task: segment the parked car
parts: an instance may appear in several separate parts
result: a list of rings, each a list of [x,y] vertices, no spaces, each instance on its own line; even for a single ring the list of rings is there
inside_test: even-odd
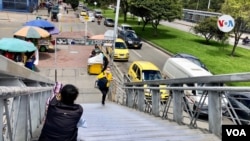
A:
[[[196,57],[192,55],[184,53],[178,53],[176,54],[172,57],[179,58],[185,58],[191,61],[201,67],[208,71],[209,71],[205,64],[199,59]]]
[[[89,11],[88,10],[88,14],[87,12],[89,19],[89,21],[94,22],[95,22],[95,17],[93,12]]]
[[[87,11],[84,9],[83,9],[80,14],[82,16],[87,16]]]
[[[132,48],[141,49],[142,45],[142,41],[141,40],[136,34],[136,33],[130,30],[126,30],[118,32],[118,37],[123,39],[128,47],[128,48]]]
[[[114,27],[115,21],[111,18],[105,18],[104,23],[104,25],[110,27]]]
[[[95,9],[94,12],[95,18],[101,17],[102,18],[103,17],[102,12],[100,9]]]
[[[132,62],[129,68],[128,72],[128,76],[132,82],[139,82],[153,80],[158,80],[163,79],[160,69],[154,64],[148,61],[135,61],[133,62]],[[162,100],[166,101],[169,95],[168,91],[165,89],[160,89],[161,99]],[[144,89],[144,93],[147,100],[151,100],[151,96],[152,94],[150,90],[148,89]],[[166,87],[166,85],[161,85],[158,87]],[[147,87],[147,85],[144,85],[144,87]]]
[[[131,25],[127,24],[122,24],[117,27],[118,32],[123,31],[129,30],[135,32],[132,27]]]
[[[242,125],[250,125],[250,92],[229,92],[231,93],[227,93],[226,95],[228,98],[230,104],[228,104],[229,110],[230,108],[230,113],[231,113],[233,118],[236,118],[236,116],[237,115]],[[230,116],[229,112],[227,112],[226,116]],[[237,118],[235,123],[240,124],[237,120]],[[235,115],[234,113],[235,111]]]
[[[118,38],[117,38],[115,42],[115,43],[114,51],[112,46],[107,46],[106,49],[106,53],[112,58],[114,59],[112,60],[119,61],[117,60],[124,61],[128,61],[129,59],[129,51],[125,43],[122,39]]]

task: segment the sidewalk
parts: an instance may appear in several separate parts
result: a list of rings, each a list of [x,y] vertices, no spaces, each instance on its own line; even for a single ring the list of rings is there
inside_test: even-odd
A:
[[[87,63],[88,57],[92,50],[94,46],[83,46],[85,47],[75,45],[69,46],[71,45],[57,45],[57,50],[56,54],[53,52],[47,53],[49,52],[39,52],[39,62],[37,66],[38,73],[51,79],[51,80],[55,80],[55,70],[57,70],[57,80],[65,84],[69,83],[73,84],[79,88],[80,95],[76,102],[79,103],[86,103],[86,102],[90,103],[95,102],[99,103],[101,100],[101,94],[98,89],[94,88],[96,77],[96,75],[88,75],[87,70],[88,65]],[[0,13],[0,20],[1,24],[0,29],[1,30],[0,34],[0,38],[5,37],[13,37],[13,33],[18,29],[22,27],[25,22],[36,19],[37,16],[39,16],[50,21],[46,8],[38,11],[38,13],[22,13],[2,11]],[[63,29],[68,29],[67,24],[70,22],[74,22],[80,20],[74,15],[74,11],[70,10],[68,14],[62,14],[62,18],[63,18],[60,22]],[[85,35],[85,32],[74,29],[70,33],[69,30],[63,30],[59,35],[66,37],[79,38]],[[54,25],[58,27],[59,22],[53,22]]]

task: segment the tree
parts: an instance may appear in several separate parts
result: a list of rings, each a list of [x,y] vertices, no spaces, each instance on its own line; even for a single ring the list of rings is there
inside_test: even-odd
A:
[[[66,3],[71,5],[72,9],[76,10],[76,8],[77,8],[79,4],[79,0],[65,0]]]
[[[200,34],[205,37],[206,43],[210,43],[209,42],[212,38],[216,38],[217,40],[221,40],[221,41],[225,40],[225,34],[218,29],[217,24],[217,17],[211,17],[207,18],[203,20],[193,27],[193,31],[197,34]]]
[[[124,22],[128,21],[127,20],[127,14],[129,10],[129,0],[120,0],[120,4],[121,10],[123,13],[124,18]]]
[[[219,12],[221,10],[221,6],[224,2],[224,0],[210,0],[210,7],[209,4],[209,0],[182,0],[183,2],[183,7],[186,9],[190,9],[199,10],[208,11]],[[209,5],[209,10],[208,8]]]
[[[250,1],[248,0],[226,0],[224,4],[222,6],[222,10],[221,8],[222,13],[229,15],[231,15],[235,20],[235,26],[233,30],[235,40],[233,48],[230,55],[233,56],[235,55],[235,51],[238,44],[241,36],[242,36],[243,32],[244,31],[250,27]]]
[[[132,2],[130,8],[130,12],[134,15],[142,19],[143,26],[142,31],[146,30],[145,29],[145,26],[151,21],[150,17],[150,13],[151,11],[143,6],[143,5],[139,3],[141,2],[136,1],[134,2]]]
[[[179,19],[181,18],[182,10],[182,5],[180,0],[160,0],[162,1],[156,0],[132,0],[130,4],[131,4],[131,11],[135,13],[132,14],[138,15],[141,17],[145,28],[145,24],[149,22],[151,19],[152,23],[152,26],[154,30],[154,35],[157,35],[157,28],[161,20],[173,21],[175,19]]]
[[[153,2],[149,4],[148,7],[149,9],[151,6],[151,19],[153,19],[152,26],[154,30],[154,35],[157,35],[157,28],[161,20],[166,20],[170,22],[171,22],[176,19],[181,19],[182,9],[182,5],[180,1],[178,0],[174,1],[170,0],[165,0],[161,1],[155,0],[156,1],[149,0]]]

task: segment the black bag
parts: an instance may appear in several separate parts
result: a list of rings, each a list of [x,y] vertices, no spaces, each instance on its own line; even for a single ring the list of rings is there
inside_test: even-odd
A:
[[[99,89],[103,89],[107,88],[107,85],[108,81],[106,77],[103,77],[97,80],[97,85]]]

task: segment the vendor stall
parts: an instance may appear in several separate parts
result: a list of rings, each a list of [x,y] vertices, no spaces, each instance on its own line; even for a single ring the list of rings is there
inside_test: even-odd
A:
[[[87,71],[88,69],[88,74],[100,74],[102,70],[103,66],[103,55],[104,54],[100,53],[95,56],[89,58],[88,61],[88,65],[87,69],[88,67]]]

